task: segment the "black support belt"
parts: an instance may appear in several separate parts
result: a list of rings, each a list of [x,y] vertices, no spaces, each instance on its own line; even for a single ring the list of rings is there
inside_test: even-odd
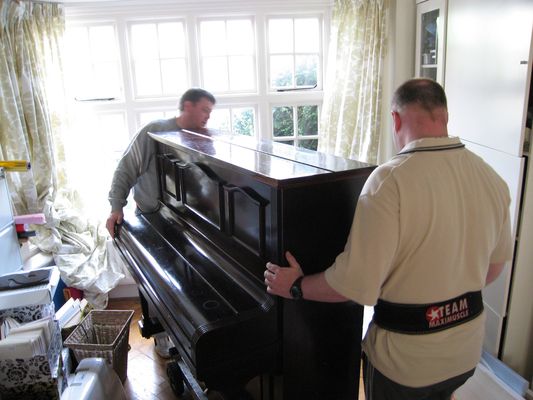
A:
[[[446,329],[462,324],[475,318],[483,312],[483,303],[481,291],[475,292],[469,292],[452,299],[437,303],[423,304],[402,304],[389,302],[379,299],[374,309],[373,321],[380,327],[384,329],[400,333],[411,334],[424,334],[431,333]]]

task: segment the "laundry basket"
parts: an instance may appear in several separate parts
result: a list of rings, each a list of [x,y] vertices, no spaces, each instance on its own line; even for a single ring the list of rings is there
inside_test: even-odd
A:
[[[64,342],[64,345],[72,350],[78,363],[85,358],[96,357],[103,358],[112,366],[123,383],[127,377],[127,368],[129,333],[129,324],[135,311],[132,310],[92,310],[68,337]]]

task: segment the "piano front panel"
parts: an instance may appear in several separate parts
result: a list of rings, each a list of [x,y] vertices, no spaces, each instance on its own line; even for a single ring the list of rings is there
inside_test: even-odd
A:
[[[158,154],[158,161],[160,188],[160,197],[166,204],[172,207],[178,207],[181,199],[179,180],[179,171],[176,165],[177,160],[170,154]]]
[[[223,230],[224,226],[223,215],[221,211],[224,207],[224,202],[222,187],[223,182],[208,166],[201,163],[186,163],[184,164],[177,162],[179,170],[181,195],[183,205],[206,221],[210,223],[218,229]]]
[[[226,211],[225,209],[226,225],[226,232],[236,241],[259,257],[264,258],[265,254],[266,233],[265,229],[266,225],[265,217],[267,207],[270,202],[251,189],[238,187],[230,184],[224,184]]]
[[[277,217],[275,213],[276,192],[269,186],[255,179],[207,157],[194,156],[183,150],[160,145],[159,153],[165,154],[165,163],[172,162],[177,170],[179,196],[169,196],[168,191],[162,185],[160,194],[163,203],[175,211],[177,215],[196,229],[218,242],[225,251],[241,253],[247,253],[246,257],[253,257],[255,261],[248,268],[262,283],[265,260],[272,259],[274,253],[278,253],[276,231]],[[164,168],[164,163],[159,170],[162,182],[172,181],[175,171],[171,168]],[[228,245],[236,250],[227,249]]]

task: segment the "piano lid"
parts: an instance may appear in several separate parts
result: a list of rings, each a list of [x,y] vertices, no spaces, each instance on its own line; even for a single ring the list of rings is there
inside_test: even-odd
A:
[[[300,149],[280,143],[264,140],[260,141],[240,135],[227,135],[214,132],[210,135],[201,134],[184,130],[183,131],[152,133],[148,134],[155,140],[174,148],[194,151],[235,166],[256,176],[259,175],[270,181],[277,186],[285,181],[294,182],[312,176],[326,175],[323,178],[330,179],[334,177],[329,174],[340,175],[348,174],[352,175],[361,173],[367,175],[374,166],[370,164],[343,158],[305,149]]]

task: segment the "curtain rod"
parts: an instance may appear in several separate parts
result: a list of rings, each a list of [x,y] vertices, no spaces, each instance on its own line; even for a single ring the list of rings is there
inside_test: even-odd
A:
[[[62,4],[62,3],[58,1],[48,0],[25,0],[29,3],[44,4]],[[22,0],[11,0],[13,1],[20,5],[21,1]]]

